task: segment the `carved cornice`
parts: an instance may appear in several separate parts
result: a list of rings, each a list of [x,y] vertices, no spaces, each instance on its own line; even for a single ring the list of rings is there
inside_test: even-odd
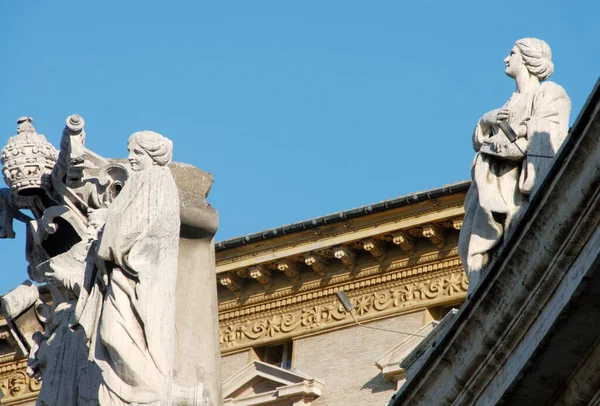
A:
[[[1,372],[2,365],[8,362],[16,361],[19,357],[20,358],[17,352],[16,351],[11,353],[3,355],[0,356],[0,374]]]
[[[415,247],[414,238],[410,236],[407,232],[400,230],[392,234],[392,242],[400,247],[404,251],[409,254],[411,254],[415,251]]]
[[[436,223],[427,223],[422,227],[416,227],[406,231],[382,232],[379,236],[353,241],[348,241],[340,245],[314,247],[316,249],[274,260],[269,256],[263,256],[252,265],[240,266],[239,268],[229,267],[230,271],[217,273],[222,285],[226,287],[237,297],[252,303],[257,295],[250,284],[242,283],[247,279],[257,281],[262,285],[270,299],[276,298],[281,290],[281,282],[270,284],[280,272],[287,271],[287,275],[290,280],[288,288],[296,291],[300,289],[305,290],[316,281],[299,283],[301,274],[311,269],[323,279],[317,282],[319,287],[330,285],[331,279],[364,277],[375,273],[386,272],[404,266],[410,266],[448,257],[444,254],[456,255],[455,250],[447,251],[448,247],[438,252],[426,254],[421,253],[431,249],[431,242],[438,248],[444,248],[447,240],[455,243],[458,236],[451,221]],[[340,263],[351,272],[344,276],[340,275]],[[373,256],[379,263],[365,265]],[[418,254],[416,237],[422,240]],[[404,254],[394,248],[394,244],[399,245]],[[251,273],[252,269],[261,269]],[[228,303],[226,299],[220,303]],[[424,244],[425,239],[431,240]],[[219,310],[226,310],[221,306]],[[304,280],[312,278],[308,276]],[[453,231],[443,231],[449,229]],[[356,265],[360,262],[361,266]]]
[[[351,270],[354,268],[356,261],[357,255],[353,250],[346,246],[340,246],[334,247],[334,257],[340,260],[344,265],[346,267]]]
[[[260,265],[258,265],[248,268],[249,276],[254,279],[262,285],[266,286],[270,284],[272,279],[271,272]]]
[[[352,220],[332,226],[326,225],[296,236],[294,240],[284,236],[261,245],[251,245],[222,252],[217,267],[218,277],[231,289],[231,274],[237,277],[236,288],[244,282],[244,288],[229,295],[223,288],[220,292],[219,317],[221,336],[221,352],[228,353],[279,340],[311,334],[321,330],[337,329],[353,322],[335,300],[335,293],[344,289],[353,300],[355,315],[363,321],[388,317],[426,307],[459,301],[466,296],[467,282],[456,248],[457,234],[455,220],[462,218],[462,196],[438,202],[432,200],[419,206],[358,220]],[[266,289],[257,289],[256,280]],[[268,276],[261,282],[257,277]],[[245,282],[254,278],[253,284]]]
[[[374,286],[398,279],[420,276],[425,279],[429,278],[428,274],[439,271],[447,271],[454,268],[462,268],[456,247],[446,251],[440,251],[420,256],[418,259],[410,258],[403,258],[392,262],[384,268],[381,264],[363,268],[356,277],[348,274],[343,274],[332,276],[328,283],[328,287],[324,288],[320,279],[305,283],[299,287],[290,286],[267,295],[264,293],[250,297],[241,306],[237,299],[219,303],[219,319],[223,321],[235,317],[253,314],[261,311],[273,309],[292,304],[302,303],[313,299],[313,297],[322,296],[324,291],[331,295],[335,294],[332,289],[338,285],[344,285],[344,289],[349,291],[364,286]]]
[[[284,273],[287,277],[293,281],[297,280],[299,276],[299,272],[297,268],[293,262],[286,260],[281,260],[283,261],[278,261],[276,264],[277,270]]]
[[[265,255],[277,253],[284,250],[301,246],[345,235],[352,239],[352,236],[358,232],[371,229],[375,231],[383,226],[395,226],[399,229],[409,226],[413,226],[423,222],[440,221],[444,219],[462,217],[464,201],[462,197],[453,196],[451,200],[436,204],[431,201],[418,210],[415,206],[410,207],[410,211],[402,211],[395,215],[369,222],[357,222],[349,221],[344,223],[342,227],[337,227],[329,231],[317,229],[308,234],[301,237],[299,236],[291,242],[288,240],[280,245],[270,246],[260,249],[255,252],[217,259],[217,272],[219,272],[219,267],[224,268],[229,268],[231,264]],[[432,219],[420,221],[420,217],[427,216],[435,213],[439,213],[439,219]],[[225,251],[221,251],[218,256],[224,256]],[[366,239],[371,236],[365,236]]]
[[[319,254],[315,253],[309,253],[304,255],[304,261],[306,265],[311,267],[315,272],[321,276],[325,275],[327,269],[327,265],[326,260],[322,258]]]
[[[379,239],[373,238],[367,238],[362,241],[362,248],[371,254],[375,258],[381,261],[381,260],[385,259],[386,253],[385,243]]]
[[[261,312],[253,317],[238,317],[220,323],[220,335],[221,351],[225,353],[256,345],[263,341],[269,341],[311,334],[315,331],[336,328],[353,322],[350,316],[343,309],[333,296],[340,288],[323,290],[312,298],[311,302],[273,311]],[[468,288],[468,282],[461,267],[455,267],[446,271],[430,273],[426,279],[417,277],[404,279],[384,278],[388,283],[371,286],[363,282],[353,293],[346,284],[342,288],[350,293],[356,316],[363,321],[395,314],[441,302],[447,302],[464,298]]]
[[[422,227],[423,236],[429,239],[436,247],[441,248],[445,245],[445,234],[444,229],[440,226],[436,224],[428,224]]]
[[[228,289],[233,293],[235,294],[235,293],[240,291],[242,286],[242,282],[241,279],[234,274],[232,273],[225,273],[227,274],[220,275],[218,279],[219,279],[220,283]]]

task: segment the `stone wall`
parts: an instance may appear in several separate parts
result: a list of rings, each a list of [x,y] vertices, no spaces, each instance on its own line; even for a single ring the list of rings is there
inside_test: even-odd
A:
[[[311,404],[318,406],[382,405],[389,401],[396,389],[396,384],[386,380],[374,363],[378,358],[401,342],[406,336],[399,334],[374,330],[355,326],[296,340],[294,350],[294,369],[324,382],[323,395]],[[409,332],[413,332],[423,325],[424,317],[423,310],[413,313],[402,315],[387,319],[368,323],[369,326]]]
[[[224,381],[237,372],[249,363],[249,350],[237,353],[228,355],[223,355],[221,358],[221,369],[222,381]]]

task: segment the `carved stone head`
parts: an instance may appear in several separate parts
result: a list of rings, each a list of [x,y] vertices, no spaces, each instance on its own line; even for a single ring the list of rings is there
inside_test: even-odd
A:
[[[155,132],[149,131],[141,131],[131,135],[128,142],[128,147],[129,153],[128,157],[132,170],[139,171],[149,169],[152,165],[165,166],[171,161],[173,150],[173,144],[171,140]]]
[[[535,38],[524,38],[517,41],[511,50],[510,54],[504,60],[506,67],[505,73],[509,76],[515,78],[519,68],[527,69],[533,75],[537,77],[540,82],[545,80],[551,76],[554,69],[551,50],[549,46],[545,41]]]

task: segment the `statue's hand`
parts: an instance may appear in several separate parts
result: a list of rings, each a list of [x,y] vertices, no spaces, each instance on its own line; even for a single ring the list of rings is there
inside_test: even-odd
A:
[[[510,113],[509,109],[505,108],[496,109],[486,113],[481,117],[481,122],[487,125],[494,125],[498,124],[498,122],[502,120],[506,120],[510,117]]]
[[[508,120],[510,116],[510,111],[506,108],[502,108],[500,109],[499,109],[497,114],[496,116],[496,120],[494,124],[498,123],[500,121],[504,120]]]

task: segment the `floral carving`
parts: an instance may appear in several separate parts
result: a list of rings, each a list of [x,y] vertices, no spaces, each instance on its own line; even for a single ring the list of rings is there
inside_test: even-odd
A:
[[[228,347],[232,346],[235,342],[243,337],[243,327],[241,326],[228,325],[228,326],[220,331],[220,342],[221,346]]]
[[[265,338],[272,338],[280,335],[299,334],[318,328],[326,328],[327,325],[350,318],[337,301],[333,300],[330,304],[317,305],[278,315],[272,315],[264,319],[241,322],[235,322],[221,326],[221,337],[220,342],[223,349],[248,345],[253,341]],[[422,282],[415,282],[399,287],[389,288],[385,290],[361,295],[351,299],[356,316],[367,317],[372,314],[396,308],[400,309],[415,305],[419,302],[465,293],[468,288],[468,280],[462,271],[458,273],[453,273],[438,277]]]
[[[466,281],[467,279],[462,278],[458,275],[453,274],[448,277],[443,279],[442,284],[442,288],[445,295],[450,295],[461,290],[463,286],[463,279]],[[468,282],[466,282],[464,286],[468,286]]]
[[[7,385],[9,391],[12,396],[17,396],[26,390],[28,381],[28,377],[26,375],[23,371],[17,371],[10,377],[9,377]]]
[[[37,392],[41,389],[41,382],[27,376],[26,372],[27,364],[27,359],[14,362],[4,363],[0,369],[0,389],[4,395],[3,401],[5,402],[14,398],[19,398],[22,396]]]
[[[355,308],[358,315],[362,316],[368,313],[371,308],[372,304],[373,295],[368,295],[370,296],[365,295],[365,296],[360,297],[357,301]]]
[[[311,328],[319,326],[321,321],[323,318],[323,314],[322,310],[323,310],[321,306],[317,306],[310,308],[302,310],[301,321],[301,325],[308,328]],[[325,313],[325,319],[327,316]]]

